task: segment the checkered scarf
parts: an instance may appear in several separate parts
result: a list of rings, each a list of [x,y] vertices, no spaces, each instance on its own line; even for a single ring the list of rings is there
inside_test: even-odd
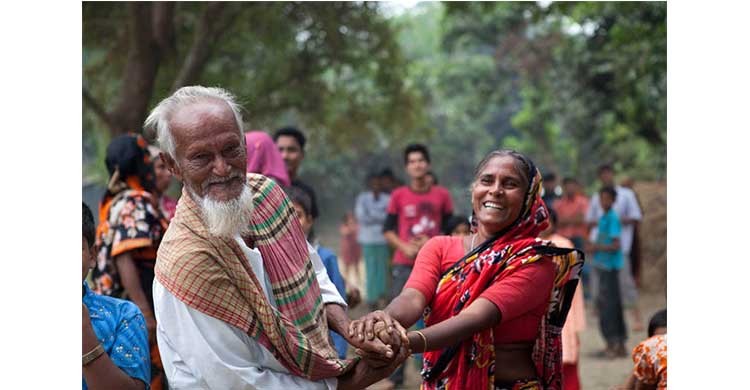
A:
[[[251,231],[243,240],[259,249],[272,286],[272,293],[279,308],[275,310],[267,300],[240,246],[234,239],[210,236],[199,207],[184,190],[175,214],[158,250],[155,272],[157,279],[175,296],[190,307],[242,329],[269,350],[292,374],[314,380],[339,376],[352,366],[351,360],[338,360],[336,352],[328,342],[328,328],[320,289],[313,269],[304,235],[288,198],[279,186],[265,176],[249,173],[248,184],[253,193],[254,209],[250,223]]]

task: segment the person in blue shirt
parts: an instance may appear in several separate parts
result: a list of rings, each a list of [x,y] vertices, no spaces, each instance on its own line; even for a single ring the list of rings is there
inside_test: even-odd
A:
[[[92,213],[88,206],[83,202],[82,221],[82,271],[83,275],[82,298],[82,351],[83,355],[82,382],[82,389],[149,389],[150,371],[150,361],[147,331],[144,317],[136,305],[131,302],[107,296],[98,295],[92,292],[85,279],[89,271],[95,264],[95,226]]]
[[[602,354],[605,358],[626,357],[625,342],[627,338],[619,279],[619,273],[625,263],[620,245],[621,225],[618,217],[612,207],[617,195],[614,187],[606,186],[599,191],[600,202],[604,213],[598,221],[598,229],[595,242],[591,244],[589,250],[593,255],[592,267],[597,274],[599,282],[598,295],[596,299],[596,305],[599,315],[599,323],[601,333],[606,342],[606,348]]]
[[[302,189],[295,186],[292,186],[285,189],[292,203],[299,220],[300,224],[305,235],[309,237],[313,224],[312,209],[310,197]],[[329,249],[320,245],[313,237],[309,238],[315,242],[311,243],[316,250],[321,259],[329,278],[336,288],[339,294],[343,297],[347,297],[346,290],[346,284],[338,266],[337,256]],[[342,336],[335,332],[329,331],[334,346],[340,358],[346,358],[348,343]],[[352,306],[351,299],[346,299],[347,303]]]

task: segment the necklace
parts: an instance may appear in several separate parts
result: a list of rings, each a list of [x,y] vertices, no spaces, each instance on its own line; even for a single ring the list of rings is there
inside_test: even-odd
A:
[[[474,248],[474,246],[475,240],[477,236],[476,232],[472,237],[471,244],[470,253]]]

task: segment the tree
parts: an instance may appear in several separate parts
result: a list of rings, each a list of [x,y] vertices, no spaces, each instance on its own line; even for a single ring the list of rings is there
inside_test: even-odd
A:
[[[410,131],[420,120],[418,104],[414,96],[402,82],[402,59],[390,25],[380,14],[375,3],[328,3],[324,4],[292,3],[90,3],[83,3],[84,57],[84,81],[83,90],[85,125],[105,124],[112,136],[128,131],[139,132],[150,106],[177,88],[194,83],[223,86],[238,95],[248,110],[247,119],[256,126],[279,126],[279,119],[304,122],[306,127],[325,133],[325,138],[334,142],[350,141],[355,129],[371,140],[381,133]]]
[[[502,76],[496,86],[508,92],[506,101],[496,100],[491,103],[512,108],[513,116],[511,122],[512,131],[506,132],[501,138],[504,144],[528,152],[544,168],[589,179],[593,176],[596,164],[604,161],[616,163],[621,170],[645,178],[662,178],[665,172],[666,132],[666,5],[661,3],[553,3],[548,9],[533,3],[450,3],[446,6],[445,35],[446,50],[478,51],[493,48],[497,71]]]

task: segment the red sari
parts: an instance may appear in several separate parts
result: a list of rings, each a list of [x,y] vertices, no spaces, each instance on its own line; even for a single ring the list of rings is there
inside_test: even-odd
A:
[[[542,241],[536,237],[548,226],[548,211],[540,196],[541,175],[532,165],[529,176],[533,179],[526,196],[521,214],[515,223],[468,254],[442,275],[431,305],[425,312],[425,325],[429,326],[439,323],[458,314],[464,308],[469,306],[489,285],[512,274],[525,265],[533,263],[547,256],[552,257],[557,267],[554,285],[550,299],[550,308],[542,319],[532,355],[539,380],[545,389],[562,389],[561,330],[577,284],[583,262],[581,253],[575,250],[552,247],[548,241]],[[424,364],[422,389],[494,389],[495,356],[493,328],[488,328],[453,346],[439,351],[432,351],[424,353]]]

